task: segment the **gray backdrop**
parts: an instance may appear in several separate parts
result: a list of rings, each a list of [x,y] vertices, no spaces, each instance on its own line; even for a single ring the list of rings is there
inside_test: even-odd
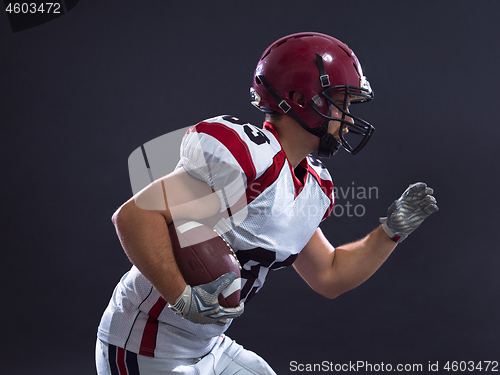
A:
[[[97,324],[117,281],[130,265],[118,242],[110,218],[115,209],[132,195],[126,160],[133,150],[151,139],[215,115],[230,114],[260,125],[263,116],[249,104],[248,91],[259,55],[274,39],[298,31],[319,31],[338,37],[355,51],[374,90],[376,100],[351,110],[372,123],[377,129],[369,145],[355,157],[342,151],[326,163],[339,190],[338,206],[352,211],[338,209],[321,227],[335,246],[360,237],[375,227],[388,206],[411,182],[424,181],[434,188],[441,210],[429,218],[364,285],[332,301],[315,294],[291,269],[273,272],[263,290],[255,297],[227,334],[264,357],[279,374],[291,373],[290,362],[305,363],[364,361],[375,364],[443,364],[447,361],[498,361],[500,344],[498,264],[500,260],[496,238],[498,223],[498,112],[500,5],[498,1],[289,1],[151,1],[82,1],[70,12],[54,21],[13,34],[5,15],[0,15],[0,118],[2,214],[0,220],[2,259],[2,347],[0,367],[1,374],[95,374],[93,356]],[[373,188],[371,198],[353,197],[347,188]]]

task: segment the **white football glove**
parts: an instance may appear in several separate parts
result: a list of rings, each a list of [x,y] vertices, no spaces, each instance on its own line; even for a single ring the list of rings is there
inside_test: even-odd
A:
[[[194,323],[201,324],[216,324],[222,326],[226,324],[232,319],[240,316],[244,310],[244,305],[242,301],[236,308],[226,308],[218,304],[218,295],[222,292],[235,280],[236,276],[235,272],[230,272],[223,275],[217,279],[207,284],[200,285],[193,287],[187,285],[183,293],[179,296],[174,305],[167,305],[171,310]]]
[[[401,242],[411,233],[431,214],[438,211],[437,201],[432,195],[434,190],[422,182],[418,182],[409,186],[405,191],[400,198],[393,202],[388,211],[387,217],[379,218],[384,230],[391,239],[399,243]]]

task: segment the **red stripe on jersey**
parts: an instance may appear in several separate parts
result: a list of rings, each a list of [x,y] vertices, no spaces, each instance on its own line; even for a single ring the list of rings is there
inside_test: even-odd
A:
[[[256,180],[250,184],[247,188],[246,192],[247,198],[247,204],[257,197],[268,187],[277,179],[283,166],[286,161],[285,153],[284,154],[283,149],[274,156],[272,165]]]
[[[191,128],[187,132],[194,132],[203,133],[213,137],[226,147],[236,160],[244,172],[248,181],[253,181],[256,176],[256,171],[249,148],[236,131],[220,123],[208,123],[202,122]]]
[[[333,210],[334,204],[333,186],[333,182],[329,180],[325,180],[321,179],[317,172],[311,167],[310,168],[309,164],[307,170],[312,174],[317,181],[325,195],[330,199],[331,203],[328,209],[322,219],[323,220],[327,218]]]
[[[288,165],[290,169],[294,185],[295,191],[294,199],[296,198],[304,186],[303,182],[302,182],[296,177],[294,169],[288,160]],[[286,156],[280,141],[279,142],[278,133],[276,127],[272,123],[265,121],[263,127],[263,129],[270,131],[276,139],[280,144],[281,148],[280,154],[286,159]],[[273,161],[280,160],[280,168],[275,176],[277,177],[283,165],[284,161],[283,162],[279,159],[275,157]],[[306,159],[302,160],[307,163]],[[303,167],[306,169],[307,171],[307,167]],[[302,161],[300,164],[303,165]]]
[[[157,319],[163,309],[167,303],[164,299],[160,297],[153,307],[152,307],[148,313],[148,319],[145,326],[141,342],[139,354],[150,357],[154,357],[154,351],[156,347],[156,340],[158,329],[158,321]]]
[[[296,176],[295,171],[291,164],[289,163],[288,162],[291,172],[292,177],[293,179],[295,196],[294,194],[294,200],[298,196],[303,189],[306,181],[307,179],[307,174],[308,168],[307,159],[303,159],[299,164],[299,166],[303,168],[306,172],[304,178],[303,176],[303,181],[299,181],[301,180]]]
[[[128,375],[127,366],[126,368],[125,359],[125,349],[118,347],[117,350],[117,356],[116,360],[119,372],[119,375]]]

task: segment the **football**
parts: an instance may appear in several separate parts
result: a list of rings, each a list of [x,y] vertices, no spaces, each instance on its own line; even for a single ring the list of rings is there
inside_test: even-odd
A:
[[[234,252],[221,236],[211,228],[198,222],[192,221],[179,220],[168,225],[169,233],[171,239],[173,251],[177,264],[183,277],[187,284],[194,286],[210,283],[219,277],[229,272],[233,272],[237,275],[235,281],[225,290],[219,296],[219,305],[226,307],[237,307],[240,300],[241,283],[240,272],[241,267]]]

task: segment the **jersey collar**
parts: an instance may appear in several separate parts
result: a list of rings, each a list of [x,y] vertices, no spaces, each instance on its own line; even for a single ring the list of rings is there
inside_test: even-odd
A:
[[[295,172],[287,158],[287,162],[290,167],[294,181],[295,188],[296,194],[295,192],[296,197],[305,184],[310,167],[306,157],[300,162],[298,166],[302,167],[306,172],[303,177],[302,181],[296,176]],[[263,129],[270,131],[277,140],[279,141],[278,133],[276,128],[271,122],[265,121],[263,125]],[[284,151],[282,147],[283,153]]]
[[[277,140],[278,138],[278,133],[276,127],[271,123],[267,121],[264,121],[263,125],[263,129],[270,131],[275,137]]]

